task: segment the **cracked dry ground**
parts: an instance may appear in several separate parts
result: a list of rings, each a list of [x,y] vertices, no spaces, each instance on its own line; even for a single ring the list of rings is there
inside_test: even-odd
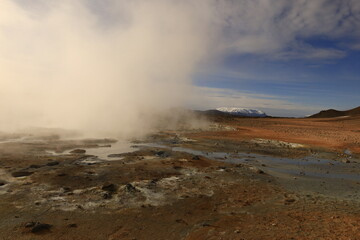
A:
[[[255,168],[242,164],[229,164],[185,153],[150,147],[125,155],[122,160],[100,162],[90,165],[82,164],[85,155],[76,154],[59,156],[49,156],[42,154],[41,146],[12,143],[8,143],[1,146],[0,171],[0,239],[156,239],[329,239],[360,239],[360,223],[359,204],[354,201],[347,201],[285,190],[275,178]],[[158,153],[166,150],[166,154]]]

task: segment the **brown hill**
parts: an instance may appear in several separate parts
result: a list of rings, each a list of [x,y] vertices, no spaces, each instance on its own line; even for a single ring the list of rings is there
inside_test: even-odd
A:
[[[355,108],[350,110],[342,111],[332,109],[320,111],[319,113],[312,115],[308,118],[330,118],[346,116],[360,116],[360,107]]]

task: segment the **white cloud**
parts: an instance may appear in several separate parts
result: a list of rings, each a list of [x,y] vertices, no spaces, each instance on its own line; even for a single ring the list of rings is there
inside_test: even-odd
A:
[[[295,1],[281,0],[274,1],[270,0],[243,0],[239,1],[233,1],[229,5],[227,0],[223,5],[224,14],[228,16],[226,23],[228,34],[227,43],[222,47],[231,52],[236,51],[240,54],[263,54],[271,56],[276,52],[276,57],[281,56],[283,59],[288,58],[315,58],[319,59],[328,58],[328,59],[345,57],[346,53],[340,50],[306,45],[306,39],[314,37],[321,37],[329,39],[340,40],[345,36],[360,37],[360,23],[359,19],[360,13],[360,1],[340,0],[331,1],[329,0],[299,0]]]

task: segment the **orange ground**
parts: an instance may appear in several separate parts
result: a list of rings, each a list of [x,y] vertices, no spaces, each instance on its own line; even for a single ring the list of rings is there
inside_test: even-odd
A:
[[[226,122],[221,124],[233,126],[236,130],[233,131],[203,132],[190,135],[194,138],[225,139],[232,140],[240,140],[258,138],[270,139],[303,144],[327,148],[333,150],[342,151],[345,149],[349,149],[353,152],[360,153],[360,117],[354,117],[350,118],[308,119],[267,118],[262,119],[246,118],[235,118],[226,120]]]

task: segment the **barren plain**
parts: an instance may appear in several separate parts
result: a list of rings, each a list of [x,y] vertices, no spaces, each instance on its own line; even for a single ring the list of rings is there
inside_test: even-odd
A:
[[[121,142],[111,139],[64,140],[54,136],[25,136],[1,135],[0,152],[0,239],[138,239],[184,239],[188,240],[211,239],[360,239],[360,121],[360,117],[322,119],[251,118],[213,116],[211,128],[207,130],[171,130],[155,133],[144,139]]]

